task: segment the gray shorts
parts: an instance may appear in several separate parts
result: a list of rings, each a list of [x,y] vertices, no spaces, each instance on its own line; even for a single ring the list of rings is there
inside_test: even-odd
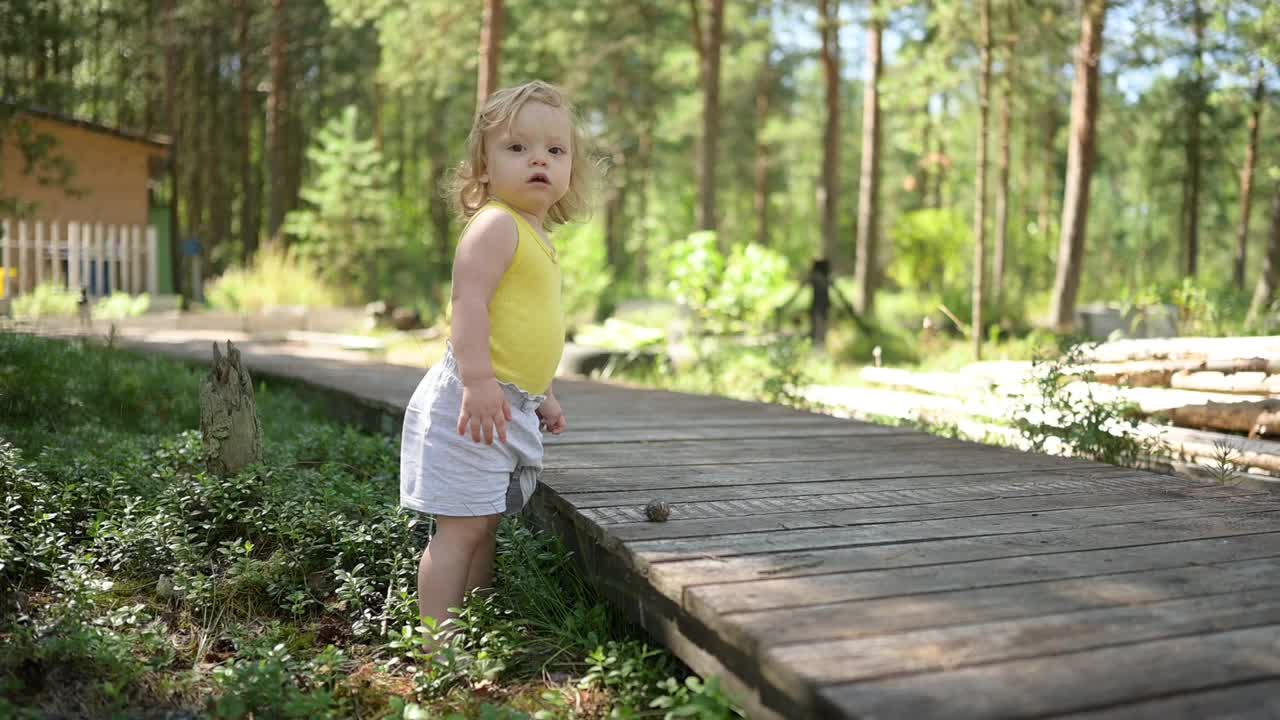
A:
[[[469,435],[460,435],[457,430],[464,388],[451,346],[442,361],[431,368],[418,385],[406,408],[402,433],[400,469],[400,505],[423,513],[464,517],[517,513],[526,505],[535,489],[543,467],[543,444],[536,410],[545,399],[545,395],[531,395],[513,384],[500,383],[511,406],[513,419],[508,424],[508,441],[503,443],[495,437],[492,445],[474,442]]]

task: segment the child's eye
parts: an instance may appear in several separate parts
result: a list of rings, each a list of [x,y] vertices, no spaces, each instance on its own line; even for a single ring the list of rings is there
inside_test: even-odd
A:
[[[567,151],[563,147],[555,146],[550,149],[550,153],[558,155],[563,154]]]
[[[525,149],[523,144],[516,143],[508,146],[508,149],[515,152],[521,152]]]

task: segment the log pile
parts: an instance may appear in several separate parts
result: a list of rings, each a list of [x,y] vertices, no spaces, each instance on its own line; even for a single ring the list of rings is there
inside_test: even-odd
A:
[[[1236,469],[1280,479],[1280,336],[1233,338],[1171,338],[1115,341],[1095,346],[1084,352],[1083,364],[1070,370],[1076,380],[1065,387],[1065,392],[1130,403],[1146,418],[1139,431],[1158,440],[1168,456],[1179,462],[1213,467],[1227,453]],[[860,413],[975,425],[993,430],[1004,425],[1020,406],[1013,397],[1028,392],[1030,365],[1002,367],[993,372],[982,363],[957,373],[918,373],[896,369],[867,367],[860,378],[876,388],[844,389],[860,396],[841,399],[861,403]],[[826,388],[824,401],[842,396]]]

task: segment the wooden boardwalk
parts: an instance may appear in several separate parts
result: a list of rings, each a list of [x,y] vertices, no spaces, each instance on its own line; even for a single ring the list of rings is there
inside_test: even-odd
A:
[[[548,471],[533,504],[537,519],[563,535],[605,593],[700,673],[721,675],[746,703],[752,718],[1122,718],[1280,718],[1280,496],[1080,461],[1040,456],[757,404],[589,383],[557,381],[571,431],[548,441]],[[390,429],[422,371],[286,355],[250,345],[245,354],[254,372],[295,377],[357,399],[383,417],[374,424]],[[206,359],[209,344],[168,341],[150,349]],[[646,522],[642,507],[655,498],[674,507],[668,523]]]

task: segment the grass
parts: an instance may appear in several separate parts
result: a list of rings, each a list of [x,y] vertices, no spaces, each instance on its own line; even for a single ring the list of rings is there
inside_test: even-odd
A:
[[[395,438],[365,434],[329,420],[303,399],[271,383],[259,382],[255,392],[266,438],[264,461],[228,478],[211,476],[200,466],[197,391],[203,370],[90,343],[67,343],[0,333],[0,587],[0,713],[4,717],[162,717],[169,713],[221,718],[476,718],[734,717],[738,713],[714,680],[700,681],[602,601],[557,539],[510,518],[500,528],[496,594],[468,598],[449,648],[428,661],[421,647],[432,627],[419,625],[414,594],[416,560],[430,529],[429,519],[397,508],[398,448]]]

